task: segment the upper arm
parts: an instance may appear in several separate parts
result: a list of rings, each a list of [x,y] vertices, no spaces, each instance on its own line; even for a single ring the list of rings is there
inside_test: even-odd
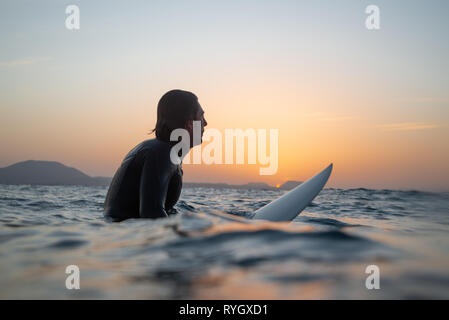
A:
[[[157,152],[145,157],[141,175],[139,197],[140,200],[139,205],[139,215],[143,218],[153,218],[168,217],[164,207],[169,183],[171,178],[172,172],[170,159],[165,159]]]

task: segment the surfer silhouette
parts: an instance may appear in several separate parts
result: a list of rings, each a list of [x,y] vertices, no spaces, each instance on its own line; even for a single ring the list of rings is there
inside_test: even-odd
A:
[[[131,150],[125,157],[112,180],[107,193],[104,205],[104,216],[113,221],[120,221],[130,218],[161,218],[177,212],[173,207],[179,199],[182,187],[182,164],[177,164],[172,161],[170,155],[171,148],[179,141],[170,141],[170,135],[174,129],[186,129],[191,138],[190,149],[193,145],[193,121],[199,121],[201,125],[201,137],[207,124],[204,113],[196,95],[190,92],[181,90],[172,90],[162,95],[157,108],[157,120],[155,128],[151,131],[155,133],[156,138],[143,141]],[[200,144],[202,139],[198,139]]]

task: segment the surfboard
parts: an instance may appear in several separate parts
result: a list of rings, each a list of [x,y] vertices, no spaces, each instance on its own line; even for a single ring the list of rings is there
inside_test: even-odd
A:
[[[327,168],[310,179],[291,190],[287,193],[256,211],[253,219],[259,220],[276,221],[291,221],[300,214],[303,209],[319,194],[328,180],[333,168],[332,162]]]

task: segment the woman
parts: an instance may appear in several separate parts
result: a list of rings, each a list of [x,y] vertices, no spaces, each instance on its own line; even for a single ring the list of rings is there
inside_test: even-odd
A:
[[[157,122],[154,131],[157,138],[144,141],[131,150],[126,156],[112,179],[106,198],[104,216],[114,221],[120,221],[130,218],[157,218],[166,217],[171,213],[177,213],[173,208],[180,196],[182,185],[182,169],[181,164],[175,164],[170,157],[170,149],[179,141],[170,141],[170,133],[176,129],[186,129],[192,137],[193,121],[201,121],[201,135],[207,123],[204,117],[204,112],[198,101],[198,99],[193,93],[180,90],[171,90],[162,96],[158,104],[157,113]]]

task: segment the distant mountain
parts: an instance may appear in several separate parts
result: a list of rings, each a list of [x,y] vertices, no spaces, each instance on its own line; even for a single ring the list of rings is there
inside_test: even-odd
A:
[[[28,161],[20,162],[4,168],[0,168],[0,184],[27,184],[50,185],[77,185],[98,186],[109,185],[111,178],[103,177],[91,177],[74,168],[68,167],[58,162],[50,161],[40,161],[30,160]]]
[[[303,183],[304,182],[298,181],[289,180],[280,186],[280,189],[285,190],[290,190]]]
[[[0,184],[20,184],[43,185],[75,185],[98,186],[108,186],[112,178],[108,177],[93,177],[89,176],[77,169],[66,166],[58,162],[50,161],[43,161],[27,160],[29,161],[20,162],[4,168],[0,168]],[[183,186],[187,188],[200,187],[222,189],[245,189],[272,190],[278,189],[265,183],[259,182],[255,182],[239,185],[235,185],[224,183],[206,183],[184,182]],[[279,187],[280,189],[289,190],[302,183],[298,181],[288,181]]]

